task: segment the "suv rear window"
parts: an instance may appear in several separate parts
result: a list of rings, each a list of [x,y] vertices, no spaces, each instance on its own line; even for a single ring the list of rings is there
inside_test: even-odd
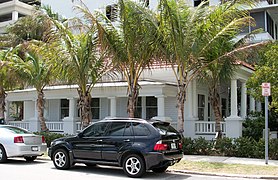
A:
[[[180,136],[177,130],[176,130],[168,123],[160,122],[156,122],[152,124],[154,125],[153,126],[157,129],[158,129],[161,135],[164,136],[172,136],[172,135],[176,136]]]

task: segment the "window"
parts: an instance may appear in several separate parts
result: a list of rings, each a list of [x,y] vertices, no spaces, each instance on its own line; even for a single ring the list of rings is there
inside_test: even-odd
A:
[[[86,137],[96,137],[104,135],[106,128],[108,123],[106,122],[99,122],[101,123],[97,123],[90,126],[83,131],[83,136]]]
[[[132,133],[132,128],[131,123],[121,122],[112,122],[110,125],[109,129],[106,134],[108,136],[130,136],[134,133]]]
[[[12,14],[4,14],[6,15],[1,15],[0,18],[0,22],[4,22],[12,20]]]
[[[206,0],[194,0],[194,7],[196,7],[200,4],[202,4],[200,3]]]
[[[100,98],[92,98],[91,101],[91,105],[92,119],[100,119]]]
[[[136,136],[146,136],[150,135],[150,131],[149,130],[144,124],[140,123],[133,123],[133,128],[135,137]]]
[[[106,17],[112,22],[116,21],[118,14],[117,16],[118,12],[118,6],[117,4],[114,4],[106,6]]]
[[[221,100],[221,109],[222,117],[226,118],[227,116],[227,99],[223,98]]]
[[[149,7],[149,0],[139,0],[146,6],[144,7]]]
[[[24,102],[22,101],[14,101],[6,108],[9,108],[9,117],[13,118],[13,120],[18,121],[19,121],[23,120],[24,116]]]
[[[205,106],[205,95],[198,94],[198,116],[199,120],[204,120],[204,116]]]
[[[135,109],[134,117],[137,118],[141,118],[142,116],[142,99],[143,98],[139,97],[138,96],[136,104]]]
[[[69,115],[69,100],[65,99],[61,99],[60,103],[61,101],[61,119],[65,118],[63,117],[68,117]]]
[[[153,97],[146,97],[146,119],[151,119],[153,117],[157,116],[157,98]]]
[[[110,127],[106,134],[108,136],[123,136],[124,134],[126,123],[127,122],[112,122],[110,125]]]

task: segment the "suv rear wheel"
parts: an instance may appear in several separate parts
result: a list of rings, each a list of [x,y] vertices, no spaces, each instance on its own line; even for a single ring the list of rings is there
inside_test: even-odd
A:
[[[59,169],[63,169],[63,170],[71,168],[70,167],[69,156],[67,152],[63,149],[58,149],[54,152],[53,157],[53,162],[56,168]]]
[[[144,160],[138,155],[136,154],[133,154],[126,156],[123,163],[123,167],[124,171],[127,175],[127,176],[132,177],[140,177],[145,173],[146,169]]]

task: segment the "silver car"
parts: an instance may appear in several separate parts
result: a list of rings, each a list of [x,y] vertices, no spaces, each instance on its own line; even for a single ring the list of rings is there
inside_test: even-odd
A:
[[[23,157],[28,161],[34,161],[37,157],[42,155],[46,152],[47,146],[45,142],[45,138],[43,136],[37,135],[34,134],[24,129],[18,127],[7,125],[0,125],[0,163],[6,162],[7,158],[16,157]]]

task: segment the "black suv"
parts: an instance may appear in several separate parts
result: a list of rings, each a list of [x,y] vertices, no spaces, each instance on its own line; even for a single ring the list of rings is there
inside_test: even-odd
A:
[[[140,177],[144,174],[146,170],[151,170],[160,173],[165,172],[168,167],[180,161],[183,157],[182,146],[182,135],[177,132],[169,123],[157,120],[153,120],[147,121],[142,119],[128,118],[109,118],[97,122],[89,126],[76,136],[57,139],[52,142],[48,154],[53,161],[54,164],[57,169],[68,169],[76,163],[83,163],[89,166],[93,166],[97,164],[104,165],[120,166],[129,177]]]

